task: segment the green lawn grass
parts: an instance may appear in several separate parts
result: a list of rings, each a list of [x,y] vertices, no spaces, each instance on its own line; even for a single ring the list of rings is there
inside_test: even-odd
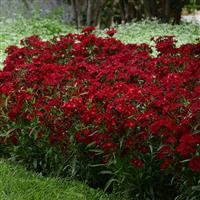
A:
[[[62,179],[54,178],[47,178],[35,173],[26,171],[22,166],[15,166],[12,164],[10,164],[6,161],[0,160],[0,199],[3,200],[121,200],[122,198],[111,195],[104,194],[102,191],[92,189],[87,186],[86,185],[76,181],[71,181]]]

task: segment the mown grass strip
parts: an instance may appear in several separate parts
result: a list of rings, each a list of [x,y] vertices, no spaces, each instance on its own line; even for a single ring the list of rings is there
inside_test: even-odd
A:
[[[47,178],[35,173],[26,171],[23,167],[19,166],[14,166],[3,160],[0,160],[0,199],[3,200],[115,200],[120,199],[113,195],[109,195],[105,194],[101,191],[92,189],[85,185],[76,181],[71,181],[62,179],[54,178]]]

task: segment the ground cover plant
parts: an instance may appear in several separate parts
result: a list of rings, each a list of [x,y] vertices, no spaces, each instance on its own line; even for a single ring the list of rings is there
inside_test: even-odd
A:
[[[54,35],[61,34],[65,34],[71,32],[77,32],[74,26],[67,25],[58,20],[45,18],[42,19],[38,17],[32,18],[28,20],[23,17],[18,16],[15,20],[11,19],[0,18],[0,68],[4,67],[3,66],[3,61],[6,57],[5,48],[10,45],[19,45],[18,42],[24,37],[30,36],[35,34],[39,35],[43,39],[50,39]],[[168,35],[172,35],[176,36],[178,46],[182,44],[189,43],[194,43],[195,39],[199,37],[200,27],[199,25],[188,23],[183,23],[179,25],[162,24],[157,21],[151,21],[145,20],[147,21],[129,23],[129,24],[116,26],[117,30],[115,37],[126,43],[147,43],[154,44],[150,41],[151,37],[157,36]],[[102,36],[104,31],[97,31],[98,35]]]
[[[172,35],[176,37],[177,43],[176,45],[179,46],[182,44],[191,43],[195,43],[196,38],[199,38],[200,28],[200,24],[184,23],[184,22],[179,25],[174,25],[162,23],[160,23],[157,20],[153,21],[144,20],[144,21],[130,23],[125,25],[119,25],[117,28],[117,32],[116,37],[126,43],[149,43],[151,38],[154,37],[164,36],[168,35]]]
[[[0,68],[2,68],[2,63],[6,56],[5,52],[5,48],[10,45],[18,45],[20,39],[26,36],[30,36],[36,34],[40,35],[40,37],[46,40],[49,39],[55,35],[63,33],[75,32],[75,30],[74,26],[69,25],[61,23],[61,21],[55,19],[43,18],[35,17],[30,19],[26,19],[23,17],[17,16],[16,19],[4,18],[0,18]]]
[[[6,161],[1,160],[0,163],[0,199],[5,200],[25,200],[29,199],[38,200],[42,199],[45,200],[111,200],[118,199],[116,196],[106,195],[101,191],[94,190],[79,182],[72,181],[49,177],[47,178],[42,177],[41,175],[26,171],[22,166],[14,166]]]
[[[57,36],[47,41],[43,41],[36,35],[20,40],[21,47],[11,46],[6,49],[8,55],[4,63],[5,67],[0,73],[0,107],[1,111],[0,122],[2,156],[6,156],[15,161],[20,161],[27,167],[43,173],[48,174],[77,178],[87,183],[93,187],[103,188],[107,191],[118,191],[126,193],[133,199],[191,199],[199,199],[200,143],[199,129],[200,79],[200,44],[198,40],[193,44],[184,44],[177,48],[175,38],[171,36],[152,38],[158,53],[156,57],[152,56],[152,48],[146,44],[125,44],[113,37],[115,29],[108,30],[105,38],[94,36],[94,27],[87,27],[79,34],[71,34]]]

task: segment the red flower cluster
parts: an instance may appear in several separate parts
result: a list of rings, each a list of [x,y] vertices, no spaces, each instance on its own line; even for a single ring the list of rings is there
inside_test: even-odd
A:
[[[116,29],[112,28],[110,29],[106,31],[105,30],[105,34],[109,35],[111,37],[117,32]]]
[[[86,27],[80,32],[85,33],[90,33],[94,31],[95,29],[96,31],[96,28],[92,26],[87,26],[89,27]]]
[[[197,157],[192,158],[189,163],[189,167],[195,172],[199,171],[200,167],[200,156],[195,156]]]
[[[83,30],[83,34],[69,34],[65,36],[54,37],[51,41],[41,41],[38,36],[32,36],[21,41],[22,47],[11,46],[6,49],[8,55],[5,61],[5,67],[0,73],[0,124],[0,131],[7,128],[8,120],[13,126],[21,122],[30,123],[34,120],[38,122],[42,128],[48,130],[50,144],[58,143],[65,145],[70,142],[69,137],[73,136],[78,144],[94,144],[95,148],[103,151],[102,162],[106,156],[114,154],[122,159],[126,158],[131,165],[142,168],[145,164],[144,155],[149,153],[149,144],[155,145],[160,144],[157,148],[156,159],[160,159],[163,163],[161,169],[167,168],[170,164],[179,165],[183,159],[191,159],[188,166],[194,171],[200,171],[199,159],[200,145],[199,125],[200,105],[199,81],[200,77],[200,44],[185,44],[176,49],[173,37],[162,37],[155,39],[156,47],[160,54],[156,57],[152,57],[150,47],[146,44],[124,44],[114,38],[98,38],[90,32],[95,29],[90,27]],[[106,32],[110,36],[115,33],[114,29]],[[20,145],[16,138],[12,136],[15,145]],[[10,135],[15,134],[14,128]],[[39,139],[44,136],[40,135]]]

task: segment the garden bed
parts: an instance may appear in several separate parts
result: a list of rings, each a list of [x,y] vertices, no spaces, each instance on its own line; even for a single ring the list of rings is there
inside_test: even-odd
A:
[[[58,35],[49,40],[44,41],[36,35],[22,39],[19,46],[12,45],[6,48],[7,55],[3,69],[0,73],[0,106],[1,156],[8,157],[15,161],[23,163],[26,167],[41,173],[46,176],[51,175],[81,180],[95,188],[101,188],[108,192],[119,192],[130,195],[133,200],[146,199],[161,199],[166,200],[199,198],[198,190],[200,165],[199,107],[200,103],[200,87],[199,82],[200,76],[200,45],[199,40],[176,46],[176,38],[172,36],[162,36],[151,38],[153,47],[145,43],[139,44],[126,44],[113,37],[116,32],[115,29],[106,30],[105,37],[97,37],[94,33],[95,27],[87,27],[77,34]]]

